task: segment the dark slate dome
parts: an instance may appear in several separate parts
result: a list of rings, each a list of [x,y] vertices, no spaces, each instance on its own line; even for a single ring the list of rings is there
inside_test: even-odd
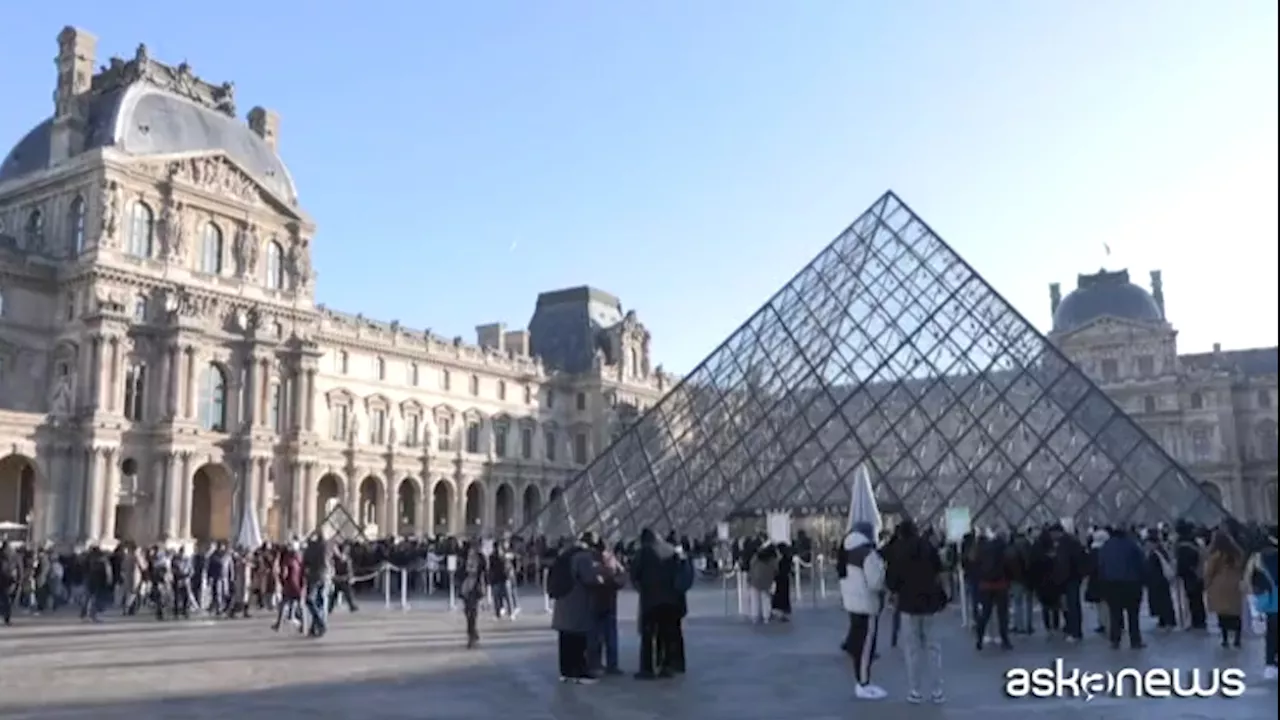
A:
[[[284,203],[297,204],[297,191],[287,168],[273,148],[236,117],[229,96],[229,85],[216,89],[191,75],[185,65],[174,69],[145,56],[145,48],[140,48],[138,57],[127,63],[118,59],[93,78],[93,88],[88,99],[86,135],[83,150],[108,147],[139,157],[223,152]],[[53,119],[43,120],[13,147],[0,164],[0,184],[33,173],[50,166],[50,143]]]
[[[1104,270],[1094,275],[1079,275],[1076,289],[1062,299],[1053,315],[1053,333],[1071,332],[1101,317],[1112,317],[1118,319],[1157,323],[1164,321],[1163,312],[1154,297],[1145,289],[1130,282],[1128,271],[1108,272]]]

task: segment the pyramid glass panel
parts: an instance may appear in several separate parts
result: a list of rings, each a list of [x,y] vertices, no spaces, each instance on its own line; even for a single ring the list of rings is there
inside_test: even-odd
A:
[[[976,525],[998,527],[1069,519],[1076,524],[1151,523],[1187,517],[1209,522],[1226,514],[1221,505],[891,192],[884,195],[661,401],[621,435],[546,508],[545,527],[555,533],[603,532],[612,537],[634,537],[642,528],[695,534],[731,516],[777,509],[830,509],[848,505],[851,481],[860,465],[868,467],[878,497],[891,502],[918,522],[937,523],[948,507],[968,507]]]

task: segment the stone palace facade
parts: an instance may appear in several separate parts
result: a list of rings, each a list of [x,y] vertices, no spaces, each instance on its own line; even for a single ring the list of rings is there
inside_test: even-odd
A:
[[[1059,284],[1049,286],[1053,324],[1050,338],[1159,443],[1195,475],[1207,490],[1239,518],[1276,522],[1277,515],[1277,347],[1225,351],[1217,344],[1210,353],[1178,354],[1176,329],[1166,319],[1162,273],[1152,271],[1150,291],[1131,283],[1126,270],[1078,276],[1078,287],[1063,298]]]
[[[312,531],[339,502],[371,533],[489,532],[520,525],[627,423],[667,391],[674,380],[650,363],[650,334],[612,295],[586,287],[541,294],[527,331],[483,325],[474,344],[316,306],[310,247],[316,231],[277,152],[279,118],[262,107],[237,120],[232,85],[203,82],[185,65],[169,66],[149,57],[144,47],[95,71],[95,37],[68,27],[59,36],[54,114],[18,142],[0,167],[0,524],[10,535],[67,542],[183,542],[233,538],[246,508],[253,509],[267,538]]]

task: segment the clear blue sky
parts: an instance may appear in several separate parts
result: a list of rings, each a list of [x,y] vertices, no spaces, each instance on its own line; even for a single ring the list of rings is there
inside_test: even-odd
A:
[[[241,111],[260,103],[282,113],[281,146],[307,208],[317,220],[318,300],[334,307],[471,339],[474,325],[497,320],[523,327],[539,291],[586,283],[614,292],[651,327],[658,361],[686,372],[886,188],[893,188],[1036,324],[1048,325],[1048,282],[1074,287],[1075,273],[1099,269],[1106,242],[1144,285],[1150,268],[1164,269],[1168,309],[1185,351],[1277,343],[1277,11],[1274,0],[864,2],[664,1],[311,2],[118,3],[80,0],[8,6],[0,49],[0,137],[15,140],[51,110],[56,33],[70,23],[99,35],[99,63],[144,41],[163,62],[189,61],[206,80],[234,80]]]

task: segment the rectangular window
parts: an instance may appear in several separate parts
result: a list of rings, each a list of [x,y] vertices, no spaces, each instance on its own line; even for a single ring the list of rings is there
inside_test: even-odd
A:
[[[442,451],[449,451],[451,447],[452,429],[450,420],[446,418],[438,420],[438,428],[439,434],[437,444],[437,448]]]
[[[548,388],[546,392],[546,407],[549,409],[554,408],[554,403],[555,395],[554,390]]]
[[[521,455],[522,459],[528,460],[532,458],[533,452],[533,428],[523,427],[520,431]]]
[[[1212,459],[1212,446],[1210,433],[1208,429],[1204,428],[1194,428],[1191,433],[1191,442],[1193,459],[1197,461],[1206,461]]]
[[[580,465],[585,465],[588,460],[588,438],[586,433],[579,433],[575,434],[574,443],[574,462]]]
[[[481,428],[479,423],[472,422],[467,424],[466,441],[466,452],[471,453],[479,453],[481,444],[480,439]]]
[[[370,419],[370,442],[375,445],[382,445],[385,441],[386,411],[381,409],[376,409],[371,412]]]
[[[1139,377],[1144,378],[1149,378],[1155,376],[1155,369],[1154,358],[1147,355],[1137,357],[1137,368]]]
[[[585,411],[587,406],[586,397],[586,393],[579,392],[576,396],[576,406],[578,411]]]
[[[143,421],[144,408],[146,369],[144,364],[135,363],[130,365],[126,371],[124,413],[127,419],[137,422]]]
[[[404,444],[408,447],[415,447],[419,444],[420,428],[420,419],[418,415],[414,414],[409,414],[406,419],[406,431],[404,440]]]
[[[1101,362],[1101,374],[1103,382],[1113,382],[1117,380],[1119,375],[1118,370],[1118,362],[1114,359],[1103,359]]]
[[[508,428],[504,426],[495,426],[494,431],[494,452],[499,457],[505,457],[507,453]]]
[[[348,436],[348,432],[350,416],[350,408],[346,405],[339,405],[334,408],[331,425],[332,437],[333,440],[346,442]]]
[[[550,462],[556,461],[556,442],[557,440],[555,431],[551,430],[547,430],[544,434],[544,442],[545,446],[544,451],[545,459]]]

